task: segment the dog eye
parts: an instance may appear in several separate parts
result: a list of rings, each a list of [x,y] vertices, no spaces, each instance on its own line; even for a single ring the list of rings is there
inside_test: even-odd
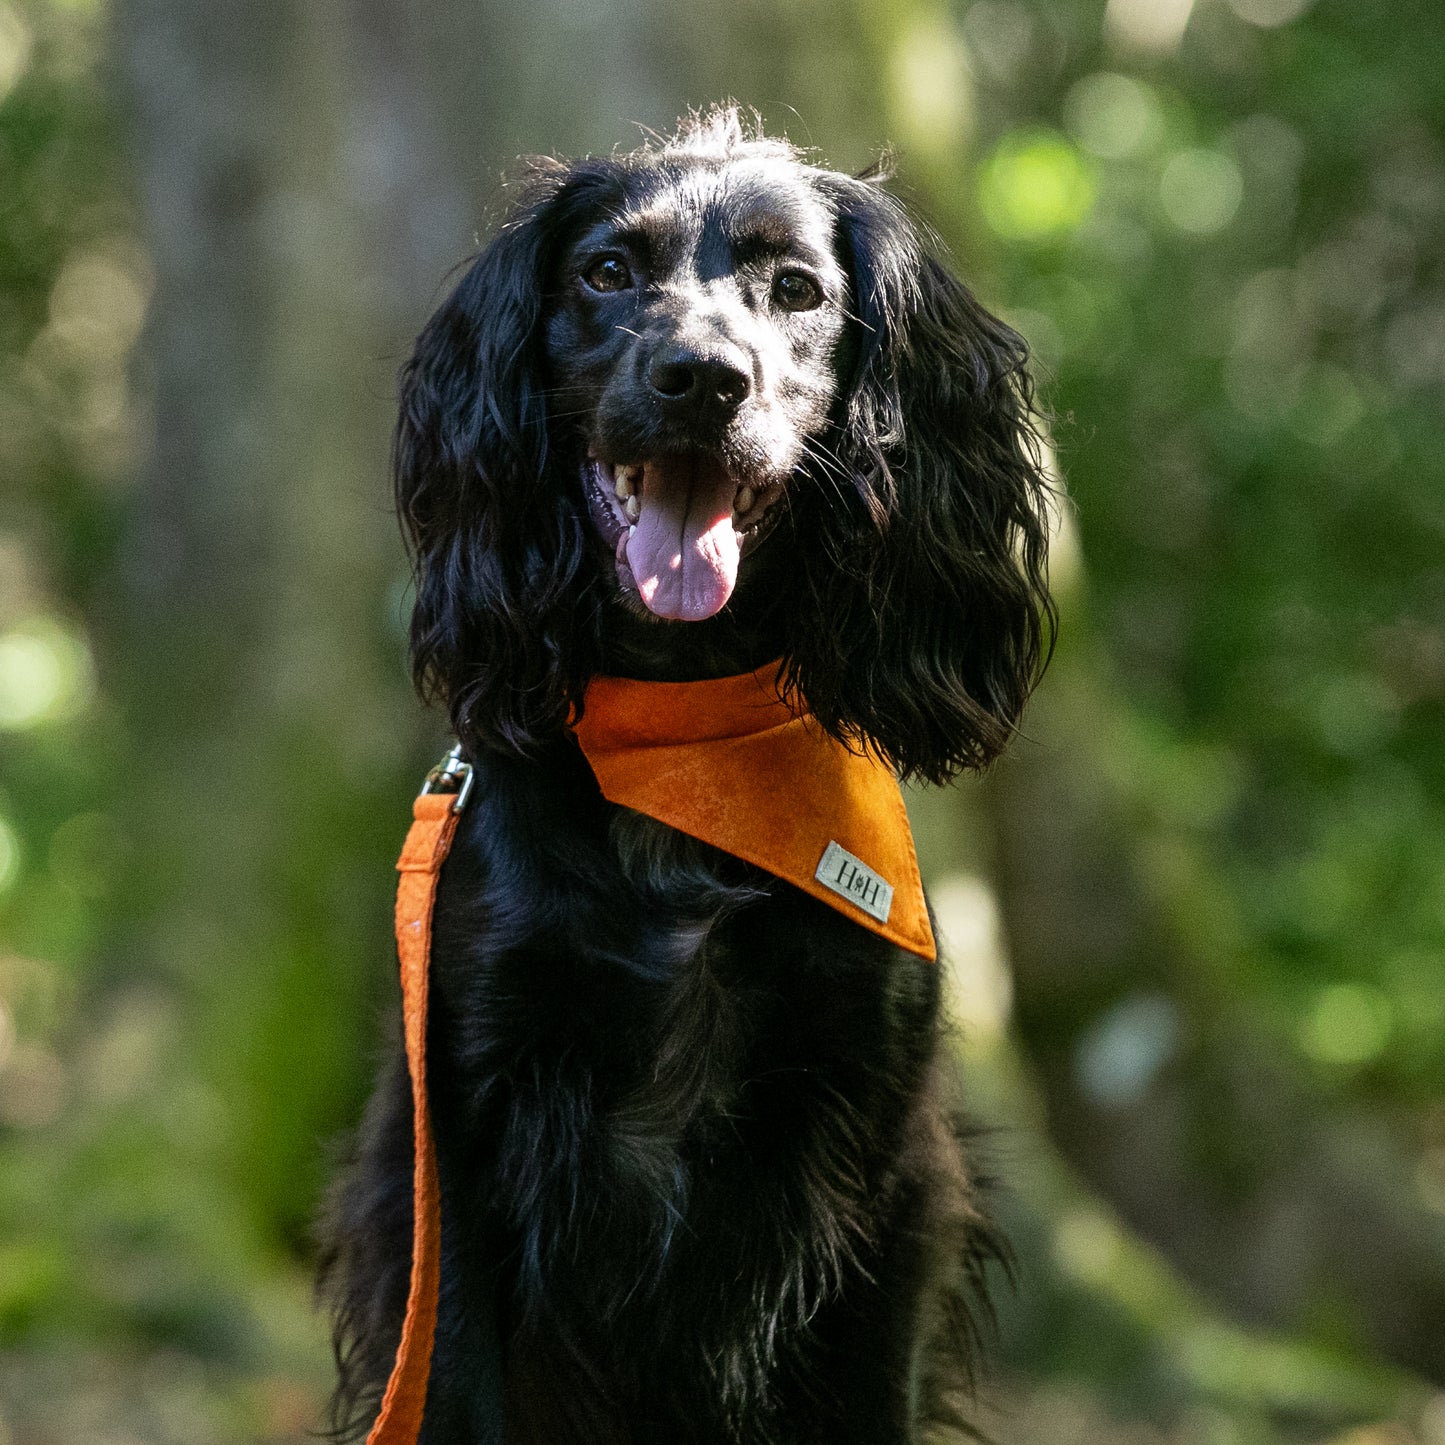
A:
[[[626,262],[615,256],[606,256],[594,262],[583,274],[584,281],[594,291],[606,293],[622,291],[631,287],[634,281]]]
[[[776,302],[789,311],[801,311],[815,309],[823,302],[821,287],[809,276],[799,271],[784,271],[777,276],[773,284],[772,293]]]

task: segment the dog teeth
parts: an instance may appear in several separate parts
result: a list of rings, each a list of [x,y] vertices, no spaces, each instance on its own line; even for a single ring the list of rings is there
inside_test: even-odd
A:
[[[636,495],[628,494],[625,499],[624,509],[630,523],[636,523],[640,516],[641,507],[640,500]]]
[[[734,511],[740,515],[745,515],[755,505],[756,495],[751,485],[744,484],[737,492],[734,502]]]
[[[625,501],[641,489],[643,478],[644,467],[640,464],[629,464],[615,467],[615,493],[619,501]]]

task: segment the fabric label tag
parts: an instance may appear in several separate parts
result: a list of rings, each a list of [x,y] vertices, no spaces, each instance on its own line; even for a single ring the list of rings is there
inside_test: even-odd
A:
[[[894,890],[890,884],[865,864],[834,841],[830,841],[816,870],[815,878],[832,891],[853,903],[881,923],[886,923],[889,916]]]

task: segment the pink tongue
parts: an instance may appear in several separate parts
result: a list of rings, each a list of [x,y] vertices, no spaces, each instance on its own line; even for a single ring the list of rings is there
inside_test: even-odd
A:
[[[713,460],[674,455],[645,463],[640,517],[625,543],[626,558],[645,606],[659,617],[697,622],[713,615],[725,605],[736,584],[739,561],[738,539],[731,522],[736,486],[725,468]]]

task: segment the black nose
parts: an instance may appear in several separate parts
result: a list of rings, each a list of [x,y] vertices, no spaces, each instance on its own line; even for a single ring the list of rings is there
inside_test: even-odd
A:
[[[735,411],[750,394],[752,384],[748,372],[724,357],[705,355],[685,349],[669,349],[654,357],[648,369],[648,382],[655,396],[669,409],[690,409],[723,414]]]

